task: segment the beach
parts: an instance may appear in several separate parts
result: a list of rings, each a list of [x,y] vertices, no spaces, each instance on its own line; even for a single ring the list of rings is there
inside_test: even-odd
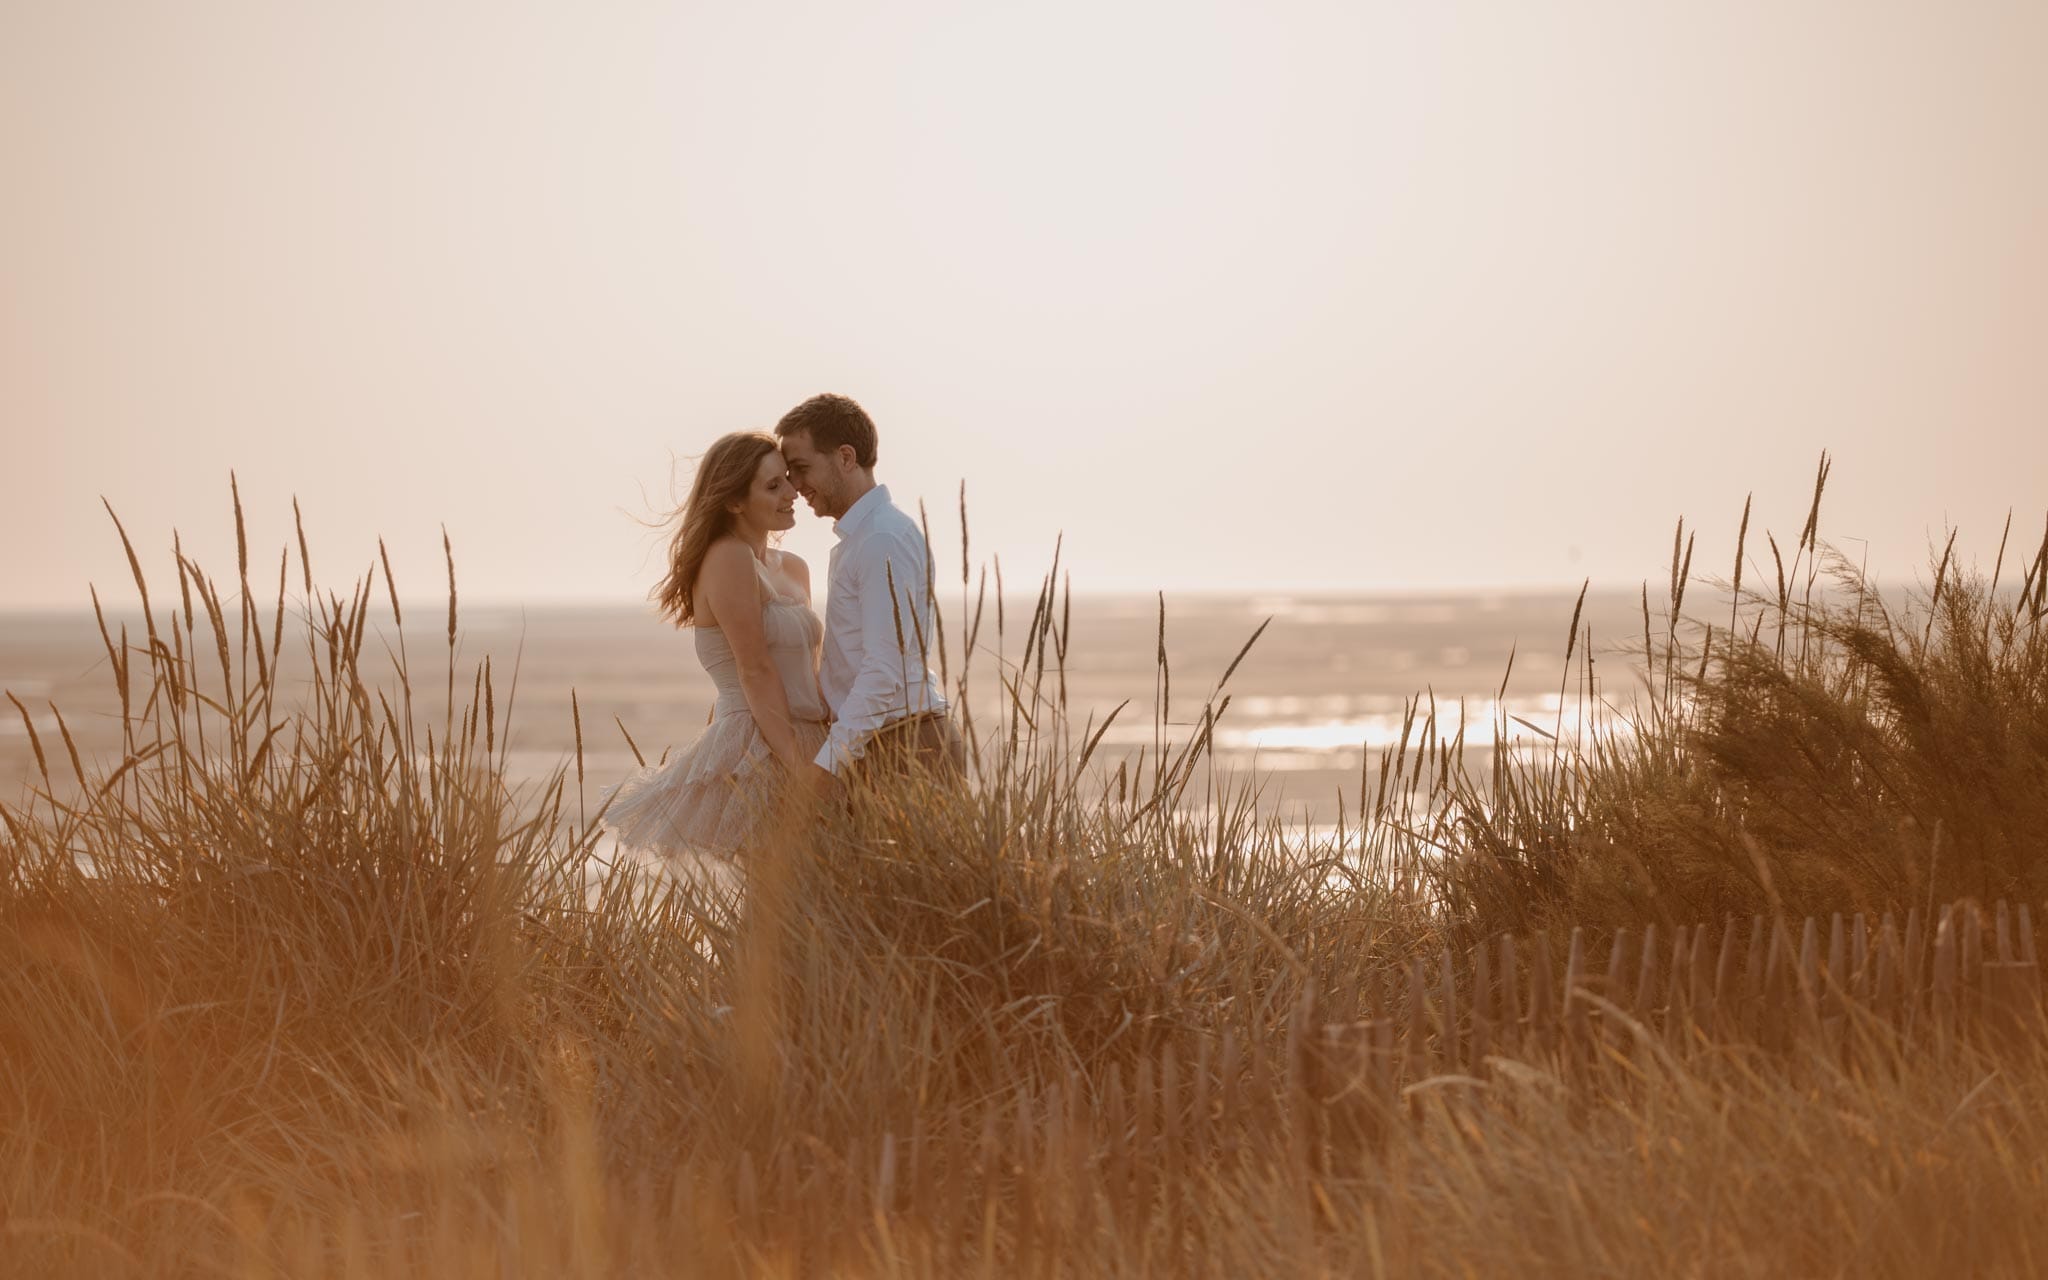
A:
[[[1596,687],[1589,696],[1579,655],[1565,678],[1565,643],[1576,592],[1447,592],[1431,594],[1167,595],[1163,602],[1167,680],[1160,681],[1161,601],[1158,597],[1081,595],[1062,605],[1065,659],[1054,642],[1041,691],[1056,700],[1063,681],[1070,729],[1080,735],[1125,702],[1095,756],[1107,771],[1193,734],[1222,677],[1262,623],[1270,622],[1228,678],[1229,702],[1215,728],[1213,758],[1219,777],[1259,779],[1261,809],[1321,828],[1356,807],[1362,766],[1399,744],[1409,702],[1434,698],[1441,738],[1454,739],[1462,718],[1468,760],[1482,767],[1500,723],[1526,744],[1542,741],[1530,726],[1569,733],[1597,705],[1624,717],[1641,686],[1643,618],[1638,592],[1588,592],[1581,624],[1592,627]],[[490,657],[497,705],[511,720],[506,775],[515,783],[537,782],[559,767],[575,777],[579,715],[585,788],[592,796],[636,766],[633,744],[648,762],[688,743],[706,722],[712,689],[693,653],[690,634],[664,624],[648,606],[488,605],[459,613],[456,651],[457,699],[467,698],[477,664]],[[0,687],[20,698],[57,774],[69,772],[53,702],[82,757],[119,760],[119,702],[95,619],[90,611],[0,612]],[[967,713],[980,732],[992,732],[1023,657],[1034,601],[1014,598],[985,604],[967,674]],[[407,607],[402,639],[417,688],[444,689],[447,668],[446,605]],[[20,714],[11,705],[0,719],[0,786],[12,790],[35,773],[34,750]],[[383,609],[365,637],[365,669],[394,681],[400,631]],[[950,690],[957,690],[970,610],[940,586]],[[284,688],[304,687],[303,646],[283,645]],[[131,644],[143,633],[139,615],[114,610],[109,628],[128,623]],[[1420,721],[1410,732],[1411,751],[1422,742]],[[1664,618],[1652,614],[1658,643]]]

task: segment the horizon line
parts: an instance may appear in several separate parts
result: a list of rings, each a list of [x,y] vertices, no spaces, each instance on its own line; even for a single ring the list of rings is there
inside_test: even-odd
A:
[[[1372,598],[1389,600],[1452,597],[1520,597],[1571,598],[1583,589],[1589,597],[1640,592],[1651,580],[1641,579],[1625,583],[1585,580],[1578,583],[1524,583],[1334,586],[1175,586],[1136,588],[1074,588],[1072,598],[1094,602],[1154,601],[1160,596],[1199,600]],[[548,594],[525,597],[486,595],[458,595],[458,611],[557,610],[653,610],[649,600],[629,596]],[[0,602],[0,617],[15,617],[93,614],[90,597],[75,603],[40,601]],[[438,612],[446,607],[447,597],[443,595],[400,596],[400,605],[405,611]],[[138,601],[130,600],[118,605],[102,599],[102,606],[109,615],[136,613]],[[1690,587],[1720,590],[1728,584],[1697,575],[1688,581]],[[1040,593],[1035,590],[1009,590],[1005,600],[1032,600]],[[943,584],[937,594],[942,607],[953,593]],[[1652,603],[1668,594],[1668,584],[1659,584]],[[304,600],[303,592],[291,591],[285,598],[294,603]],[[275,603],[274,595],[261,602],[266,609]],[[239,597],[224,592],[223,604]],[[1877,579],[1872,574],[1873,586],[1887,586]],[[388,610],[388,600],[380,596],[378,601]]]

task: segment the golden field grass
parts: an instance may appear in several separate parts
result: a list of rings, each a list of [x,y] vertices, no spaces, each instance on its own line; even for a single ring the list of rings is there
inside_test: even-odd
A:
[[[975,726],[974,785],[871,796],[826,822],[793,817],[749,856],[745,904],[635,866],[592,877],[598,806],[577,761],[540,790],[506,786],[511,684],[489,665],[459,670],[453,564],[447,616],[401,618],[388,579],[325,593],[305,566],[266,603],[243,561],[224,587],[190,564],[144,605],[145,634],[106,636],[126,725],[121,758],[94,761],[38,736],[39,777],[0,813],[0,1268],[19,1275],[2032,1275],[2048,1263],[2048,1078],[2030,919],[2048,869],[2048,542],[1977,581],[1945,555],[1913,608],[1887,604],[1825,561],[1815,510],[1761,592],[1732,575],[1727,615],[1644,629],[1651,690],[1621,732],[1554,733],[1472,775],[1417,702],[1415,741],[1378,760],[1342,841],[1305,839],[1206,769],[1206,732],[1228,712],[1228,686],[1169,695],[1196,724],[1110,772],[1090,755],[1103,719],[1063,705],[1064,605],[1047,581],[1018,660],[991,667],[977,636],[909,637],[945,655],[949,682],[1000,681],[1008,710]],[[373,615],[420,648],[382,685],[364,676]],[[1666,613],[1683,616],[1691,548],[1680,541]]]

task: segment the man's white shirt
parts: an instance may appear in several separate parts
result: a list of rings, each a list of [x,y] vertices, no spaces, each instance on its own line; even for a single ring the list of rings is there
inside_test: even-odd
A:
[[[886,486],[877,485],[853,504],[833,527],[840,540],[831,552],[820,685],[836,719],[815,763],[833,773],[862,754],[869,736],[884,725],[912,714],[946,711],[947,704],[930,667],[938,652],[929,587],[929,549],[920,526],[891,502]]]

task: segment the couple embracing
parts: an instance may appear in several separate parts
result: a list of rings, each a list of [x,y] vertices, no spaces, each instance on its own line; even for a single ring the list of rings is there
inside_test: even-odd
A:
[[[935,644],[927,542],[917,522],[896,506],[875,475],[879,439],[873,421],[853,399],[827,394],[808,399],[783,417],[773,433],[741,432],[722,437],[704,454],[681,512],[655,602],[669,620],[694,630],[695,653],[716,687],[711,721],[697,741],[663,764],[636,772],[612,792],[604,821],[623,847],[666,857],[731,856],[790,805],[919,774],[953,779],[963,772],[963,746],[925,652]],[[827,572],[827,607],[822,621],[812,605],[812,573],[802,559],[771,547],[773,536],[794,526],[799,495],[816,515],[832,519],[838,539]]]

